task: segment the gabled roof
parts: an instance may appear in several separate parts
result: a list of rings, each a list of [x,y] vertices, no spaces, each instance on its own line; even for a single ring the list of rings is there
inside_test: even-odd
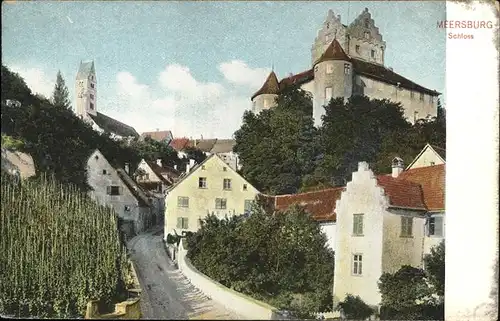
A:
[[[170,185],[173,183],[170,181],[162,175],[161,171],[161,167],[156,164],[156,163],[148,161],[145,161],[146,164],[150,167],[153,172],[164,184]]]
[[[398,177],[398,178],[421,185],[422,194],[424,203],[429,211],[437,211],[445,209],[445,164],[439,164],[441,165],[436,165],[411,169],[403,172]]]
[[[81,62],[79,68],[77,75],[77,79],[87,78],[90,74],[95,74],[95,69],[93,60],[89,62]]]
[[[138,201],[140,206],[151,206],[151,203],[146,193],[123,169],[119,168],[116,169],[118,175],[123,182]]]
[[[322,190],[296,194],[281,195],[273,196],[261,194],[260,198],[270,205],[270,209],[274,211],[284,211],[295,204],[299,205],[307,211],[315,221],[324,222],[330,221],[335,222],[336,220],[336,216],[335,212],[336,202],[340,198],[342,191],[346,189],[343,187],[338,187],[336,188],[331,188]]]
[[[210,151],[212,153],[227,153],[233,151],[234,146],[236,145],[236,141],[233,139],[217,139],[214,145]]]
[[[401,177],[394,178],[390,175],[381,175],[377,177],[377,184],[384,189],[385,195],[388,197],[390,206],[392,207],[412,209],[425,211],[427,209],[423,199],[422,190],[420,185],[416,183],[402,179]]]
[[[96,111],[96,116],[92,115],[93,114],[88,114],[91,118],[96,124],[98,126],[105,131],[124,137],[128,137],[132,136],[137,138],[139,135],[134,128],[123,123],[110,117]]]
[[[327,61],[336,60],[351,61],[351,59],[345,52],[340,44],[337,40],[338,39],[334,39],[331,43],[320,57],[314,64],[315,65],[322,62]]]
[[[369,62],[356,58],[352,58],[353,67],[356,73],[360,74],[373,79],[387,83],[393,85],[398,85],[398,82],[400,87],[421,92],[426,93],[430,95],[437,96],[441,94],[434,90],[429,89],[419,85],[412,81],[398,74],[382,65]]]
[[[191,147],[191,143],[189,139],[187,138],[173,138],[169,145],[170,146],[176,151],[178,152],[183,150],[188,147]]]
[[[146,161],[147,164],[158,177],[162,182],[168,185],[172,185],[176,179],[180,176],[180,172],[172,168],[168,167],[160,166],[154,162]]]
[[[252,100],[257,96],[263,94],[278,94],[280,89],[279,86],[278,80],[276,75],[273,70],[269,75],[261,88],[256,92],[252,95],[251,100]]]
[[[201,140],[196,140],[194,145],[194,143],[193,142],[194,147],[204,152],[210,152],[216,143],[217,141],[217,139],[203,139]]]
[[[443,148],[431,145],[427,143],[421,151],[406,168],[407,170],[411,168],[411,167],[420,157],[427,149],[429,149],[435,153],[442,161],[443,163],[447,162],[445,160],[446,150]]]
[[[166,130],[164,131],[157,131],[145,132],[141,133],[140,137],[143,139],[146,137],[150,137],[152,139],[160,142],[164,141],[168,141],[169,144],[173,137],[172,134],[173,133],[169,130]]]
[[[223,160],[216,154],[215,153],[210,155],[204,160],[204,161],[199,164],[197,164],[192,168],[190,169],[189,173],[180,176],[178,180],[171,186],[168,188],[168,192],[172,190],[183,182],[183,181],[194,173],[202,166],[214,157],[224,164],[225,164]],[[254,186],[249,183],[249,182],[230,166],[227,166],[227,171],[231,171],[237,175],[239,177],[246,182],[246,184],[257,190]]]

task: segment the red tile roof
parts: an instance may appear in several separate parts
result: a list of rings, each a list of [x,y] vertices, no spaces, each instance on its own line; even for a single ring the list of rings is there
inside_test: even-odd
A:
[[[279,84],[280,85],[280,89],[284,89],[284,87],[294,84],[299,85],[301,85],[310,81],[314,79],[314,73],[313,69],[310,69],[305,71],[291,76],[286,78],[282,79]]]
[[[339,199],[344,187],[339,187],[337,188],[333,188],[317,191],[295,194],[272,196],[264,196],[264,199],[267,204],[270,205],[272,210],[277,211],[284,211],[292,205],[297,204],[305,209],[312,217],[315,221],[336,221],[336,216],[335,211],[336,201]]]
[[[276,74],[272,71],[267,78],[263,85],[257,92],[252,95],[251,100],[252,100],[257,96],[263,94],[278,94],[280,89]]]
[[[188,138],[173,138],[169,145],[170,146],[175,150],[177,151],[181,151],[184,149],[191,146],[190,141]]]
[[[180,177],[180,172],[174,169],[167,167],[161,167],[157,164],[153,162],[147,162],[147,164],[151,167],[152,171],[156,174],[161,181],[167,185],[172,185],[176,178]]]
[[[386,195],[389,199],[390,205],[396,207],[426,210],[422,195],[422,190],[420,185],[400,178],[394,178],[390,175],[381,175],[376,177],[378,185],[384,189]]]
[[[428,210],[432,211],[445,209],[445,164],[416,168],[402,172],[398,178],[415,183],[419,184],[421,187],[423,195],[423,200]]]
[[[335,39],[332,42],[321,56],[314,64],[315,65],[322,62],[332,60],[337,60],[350,61],[351,59],[345,52],[339,42]]]

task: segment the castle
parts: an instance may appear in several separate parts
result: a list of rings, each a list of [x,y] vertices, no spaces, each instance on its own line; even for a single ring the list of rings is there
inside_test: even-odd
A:
[[[342,24],[340,15],[335,16],[333,11],[329,10],[326,20],[318,32],[311,50],[311,56],[312,68],[300,73],[290,76],[279,81],[274,71],[270,73],[263,85],[251,98],[253,112],[257,113],[265,109],[273,108],[276,104],[275,99],[283,88],[293,84],[310,93],[313,100],[313,116],[316,127],[321,125],[321,117],[325,112],[324,106],[333,98],[339,97],[348,98],[354,95],[364,95],[373,99],[388,99],[395,102],[400,102],[404,109],[404,114],[408,121],[414,123],[419,119],[437,116],[437,97],[441,94],[436,91],[428,89],[398,74],[384,65],[384,60],[386,45],[367,8],[348,26]]]
[[[109,132],[113,138],[121,139],[126,138],[138,137],[139,135],[132,127],[97,111],[97,82],[94,61],[89,62],[81,62],[76,77],[76,115],[86,122],[92,125],[93,129],[102,132]]]

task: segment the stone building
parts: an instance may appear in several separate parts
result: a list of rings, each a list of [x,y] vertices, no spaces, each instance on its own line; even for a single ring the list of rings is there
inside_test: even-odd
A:
[[[90,62],[81,62],[79,68],[76,78],[76,115],[88,123],[91,124],[94,130],[101,132],[109,132],[112,138],[119,139],[128,139],[136,137],[140,135],[130,126],[97,111],[97,81],[94,63],[93,61]]]
[[[436,91],[424,87],[400,75],[385,65],[386,44],[369,11],[365,9],[349,26],[342,24],[340,15],[335,16],[332,10],[329,10],[326,20],[318,32],[311,49],[311,68],[307,70],[285,78],[279,81],[275,73],[271,72],[260,89],[251,96],[252,110],[256,113],[275,106],[275,99],[281,90],[288,85],[294,84],[311,94],[313,101],[313,115],[316,127],[321,125],[321,116],[325,114],[324,106],[333,98],[339,97],[348,98],[354,95],[365,95],[373,99],[388,99],[402,104],[405,116],[409,122],[414,123],[419,119],[437,116],[437,97],[441,94]]]

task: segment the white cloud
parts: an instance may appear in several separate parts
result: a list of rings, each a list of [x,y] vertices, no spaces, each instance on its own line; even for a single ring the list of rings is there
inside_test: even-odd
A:
[[[53,75],[53,77],[47,75],[42,69],[38,68],[28,68],[17,65],[12,66],[7,66],[10,70],[17,73],[24,79],[26,83],[33,93],[37,93],[49,98],[52,96],[52,92],[54,88],[55,84],[56,74]]]
[[[227,62],[220,64],[219,69],[227,80],[233,83],[241,85],[245,85],[255,89],[257,89],[262,85],[269,74],[271,70],[267,68],[250,68],[245,62],[238,60],[232,60],[234,61]]]
[[[219,69],[224,75],[228,83],[201,82],[194,77],[188,67],[175,64],[169,65],[158,74],[158,83],[160,90],[154,91],[152,86],[139,83],[135,77],[128,72],[120,72],[116,78],[116,97],[109,97],[102,106],[115,107],[110,110],[101,111],[112,117],[132,126],[140,132],[158,129],[163,130],[168,129],[172,130],[175,137],[185,136],[189,137],[220,138],[230,138],[235,131],[241,126],[243,112],[251,107],[250,96],[257,82],[262,83],[267,75],[267,70],[260,68],[252,69],[243,62],[233,61],[220,64]],[[238,80],[236,72],[242,72],[255,78],[252,83],[248,80]]]

